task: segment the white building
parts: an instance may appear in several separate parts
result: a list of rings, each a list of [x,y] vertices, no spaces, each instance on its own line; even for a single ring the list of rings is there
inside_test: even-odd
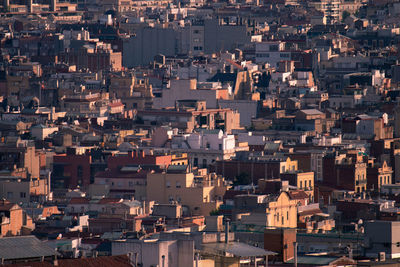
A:
[[[204,130],[198,133],[186,134],[172,137],[171,148],[172,151],[187,153],[192,166],[206,167],[218,160],[227,160],[235,156],[237,151],[248,151],[249,149],[248,145],[236,146],[235,138],[234,135],[228,135],[221,130]]]
[[[143,240],[127,239],[125,240],[120,240],[112,242],[112,255],[124,255],[129,254],[133,262],[137,262],[141,266],[145,267],[156,266],[194,267],[194,240],[164,240],[153,239]]]
[[[264,42],[256,43],[255,47],[256,63],[269,63],[271,67],[277,67],[280,61],[289,60],[291,59],[291,52],[285,50],[285,43],[283,42],[277,41],[275,42]]]

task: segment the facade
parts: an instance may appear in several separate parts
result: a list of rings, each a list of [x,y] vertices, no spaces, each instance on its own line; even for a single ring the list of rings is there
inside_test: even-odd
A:
[[[112,242],[112,255],[119,255],[132,253],[133,260],[144,266],[166,266],[187,267],[194,266],[194,240],[173,240],[169,241],[157,240],[151,240],[147,241],[141,240],[128,240],[126,241],[118,241]]]
[[[206,169],[199,169],[198,173],[189,172],[188,166],[184,165],[175,165],[169,167],[166,172],[160,173],[149,173],[147,176],[147,200],[153,200],[161,204],[167,204],[175,201],[188,208],[189,214],[196,215],[209,215],[211,211],[217,210],[222,203],[223,196],[228,188],[223,177],[207,173]]]
[[[54,155],[53,160],[52,186],[52,188],[69,188],[74,189],[78,186],[88,186],[91,182],[91,164],[92,160],[90,155],[63,154],[61,155]]]
[[[298,171],[298,162],[288,157],[271,156],[267,155],[269,156],[264,156],[245,159],[235,159],[224,161],[217,161],[213,167],[216,173],[222,175],[228,179],[232,180],[236,177],[244,173],[248,175],[251,181],[255,183],[260,179],[270,179],[279,178],[281,173],[284,173],[288,171]]]
[[[99,42],[93,46],[89,44],[78,49],[72,49],[66,52],[60,53],[60,62],[67,62],[76,65],[77,69],[87,69],[91,71],[97,71],[107,69],[117,71],[121,71],[122,67],[122,56],[121,52],[116,52],[112,49],[110,44],[101,43]]]
[[[376,165],[368,166],[367,171],[367,188],[371,190],[381,190],[382,186],[392,184],[392,175],[393,171],[391,167],[389,167],[385,160],[381,166]]]
[[[32,230],[34,229],[34,225],[31,218],[29,216],[18,204],[12,203],[8,201],[3,199],[4,200],[0,200],[0,218],[1,222],[0,225],[0,237],[12,236],[23,235],[29,235]]]
[[[291,171],[283,173],[280,174],[281,180],[284,180],[289,181],[289,185],[296,186],[299,190],[304,190],[308,195],[312,202],[314,198],[314,172],[289,172]]]
[[[120,168],[118,171],[118,169],[108,170],[103,172],[97,173],[94,180],[94,184],[99,185],[105,185],[109,187],[109,196],[111,197],[128,199],[145,200],[146,198],[146,181],[147,171],[141,170],[140,167],[129,167],[129,165]]]
[[[265,42],[257,43],[256,46],[256,53],[255,51],[256,57],[256,62],[259,63],[265,63],[265,62],[269,63],[271,67],[278,67],[278,63],[282,61],[292,60],[291,59],[291,52],[285,50],[285,43],[283,42],[278,41],[274,42]]]
[[[142,110],[151,108],[153,99],[152,87],[149,83],[147,79],[140,79],[136,77],[131,73],[120,72],[122,73],[114,74],[110,79],[109,92],[111,96],[120,99],[127,109],[133,109]]]
[[[144,124],[150,124],[151,122],[156,125],[161,125],[165,123],[170,123],[171,127],[175,127],[189,133],[198,128],[203,128],[212,130],[215,129],[220,129],[230,134],[233,129],[240,129],[240,114],[236,111],[229,109],[216,109],[194,110],[161,109],[157,110],[152,110],[138,111],[137,115],[138,119],[144,122]]]
[[[343,154],[338,156],[334,155],[326,155],[323,160],[324,179],[323,182],[336,188],[354,191],[358,193],[365,191],[367,187],[367,164],[363,162],[361,155],[357,154],[353,157],[350,155]]]
[[[238,153],[242,151],[248,151],[249,147],[244,143],[237,144],[234,135],[229,135],[220,130],[199,130],[199,132],[189,134],[173,136],[171,140],[171,151],[175,151],[188,154],[189,162],[193,167],[205,168],[219,160],[228,160],[234,157]]]
[[[29,203],[32,201],[36,201],[42,203],[49,199],[50,194],[49,181],[48,179],[25,179],[20,177],[8,176],[0,176],[0,198],[4,198],[14,203]]]
[[[267,195],[239,195],[234,198],[234,211],[237,217],[240,213],[240,220],[237,222],[242,225],[256,225],[266,227],[291,228],[297,228],[297,201],[290,198],[287,192],[280,192],[279,194],[266,196]]]
[[[380,253],[385,253],[386,258],[391,259],[395,259],[400,257],[400,250],[396,243],[400,242],[397,232],[400,227],[399,222],[381,221],[371,221],[366,223],[365,231],[369,246],[366,250],[366,255],[374,257],[379,257]]]

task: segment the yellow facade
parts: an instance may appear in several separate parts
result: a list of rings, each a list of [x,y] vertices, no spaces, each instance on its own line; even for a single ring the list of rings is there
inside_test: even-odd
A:
[[[172,154],[171,157],[171,165],[188,165],[188,158],[187,153],[183,153],[181,154]]]
[[[288,157],[285,162],[281,162],[280,169],[281,169],[280,172],[283,173],[290,171],[297,171],[298,169],[298,161],[296,160],[292,160]]]
[[[297,228],[297,204],[296,200],[291,200],[286,192],[281,192],[276,201],[271,201],[266,211],[268,215],[268,225],[266,226],[274,227]]]
[[[297,188],[302,190],[306,192],[309,195],[310,199],[313,199],[314,193],[313,188],[314,190],[314,172],[300,172],[294,171],[296,172],[290,172],[282,174],[281,175],[281,179],[284,180],[288,180],[290,185],[296,186]]]
[[[276,196],[263,196],[268,198],[264,200],[262,196],[259,196],[258,205],[262,203],[266,204],[265,208],[265,212],[258,211],[245,214],[242,214],[240,219],[242,225],[255,225],[264,227],[297,228],[297,200],[291,200],[287,192],[282,192]]]
[[[201,215],[208,216],[211,211],[218,209],[223,202],[223,197],[228,187],[225,183],[224,179],[213,174],[204,176],[195,176],[192,172],[184,173],[151,173],[147,175],[147,199],[163,204],[169,203],[175,201],[189,208],[191,215]]]

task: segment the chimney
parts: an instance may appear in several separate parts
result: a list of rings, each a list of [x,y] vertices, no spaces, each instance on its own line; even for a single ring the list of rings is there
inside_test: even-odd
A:
[[[351,245],[349,245],[348,248],[348,254],[349,252],[348,257],[351,259],[353,259],[353,251],[351,247]]]
[[[54,266],[58,266],[58,262],[57,255],[55,255],[54,258],[53,264]]]
[[[230,220],[229,218],[225,218],[225,243],[228,244],[229,242],[229,236]]]

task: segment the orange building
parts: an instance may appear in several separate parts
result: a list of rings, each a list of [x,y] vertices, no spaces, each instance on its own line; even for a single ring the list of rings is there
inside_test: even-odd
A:
[[[0,200],[0,237],[22,235],[29,235],[34,228],[34,224],[33,224],[32,220],[20,206],[16,204],[3,199],[4,200]]]

